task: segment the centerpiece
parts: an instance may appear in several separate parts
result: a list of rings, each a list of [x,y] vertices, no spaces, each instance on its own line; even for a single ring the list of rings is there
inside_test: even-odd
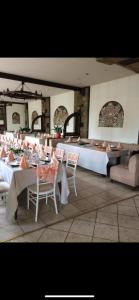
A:
[[[59,139],[60,137],[61,139],[62,127],[63,126],[55,125],[54,128],[55,133],[56,131],[55,136],[55,138]]]

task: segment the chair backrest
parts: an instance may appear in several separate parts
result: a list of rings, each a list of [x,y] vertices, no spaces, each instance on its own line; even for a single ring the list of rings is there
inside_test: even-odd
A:
[[[128,165],[129,171],[131,175],[134,179],[135,185],[138,185],[139,183],[139,154],[137,154],[133,155],[129,160],[129,164]]]
[[[64,153],[65,153],[64,149],[58,148],[56,148],[55,153],[57,159],[62,162],[64,158]]]
[[[48,155],[52,156],[53,148],[54,147],[46,146],[45,146],[44,150],[46,154],[50,154]]]
[[[66,168],[69,168],[74,169],[74,173],[75,172],[77,167],[77,163],[79,159],[79,154],[75,153],[67,153],[66,166]]]
[[[53,184],[54,189],[56,185],[57,174],[58,172],[58,168],[59,164],[50,163],[52,164],[48,165],[42,165],[44,166],[37,165],[37,171],[36,169],[37,175],[37,189],[39,192],[39,185],[42,183],[49,183]]]

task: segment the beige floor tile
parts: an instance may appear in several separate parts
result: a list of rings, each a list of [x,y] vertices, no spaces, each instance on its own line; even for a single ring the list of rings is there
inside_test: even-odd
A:
[[[92,191],[89,191],[88,188],[87,189],[83,189],[82,192],[80,189],[80,192],[79,190],[77,194],[79,198],[86,198],[92,195]]]
[[[95,237],[96,237],[112,240],[117,242],[118,240],[118,227],[116,226],[109,225],[96,223],[95,227],[94,236]]]
[[[91,211],[93,212],[86,213],[79,216],[75,217],[75,219],[86,220],[87,221],[91,221],[95,222],[96,216],[96,211]]]
[[[91,242],[91,238],[92,240],[91,236],[80,235],[78,234],[73,233],[69,233],[65,241],[66,242],[70,242],[74,243],[79,242],[79,243],[86,242]]]
[[[69,230],[71,225],[73,221],[73,219],[69,219],[69,220],[64,221],[53,225],[48,228],[52,229],[65,231],[68,231]]]
[[[0,242],[2,242],[15,237],[23,233],[23,229],[22,231],[21,228],[17,225],[8,225],[10,226],[1,227],[0,230]]]
[[[139,217],[129,216],[122,215],[118,215],[118,220],[119,226],[129,228],[139,229]]]
[[[120,200],[120,196],[118,195],[116,195],[112,192],[106,191],[102,193],[101,192],[100,197],[101,197],[105,199],[106,200],[110,200],[115,199],[119,197],[119,201]]]
[[[63,205],[60,210],[60,212],[65,218],[68,217],[72,217],[76,216],[82,212],[78,209],[78,208],[71,204],[67,204],[69,205]]]
[[[106,204],[106,200],[101,197],[98,195],[94,195],[92,196],[87,198],[88,201],[93,203],[96,207],[100,207],[103,203],[103,205]]]
[[[7,241],[9,244],[9,242],[12,243],[30,243],[34,242],[29,235],[27,236],[23,237],[25,236],[18,237],[18,238]]]
[[[126,215],[131,216],[138,216],[136,208],[134,206],[130,206],[122,205],[118,204],[118,214]]]
[[[119,202],[120,205],[130,206],[135,207],[134,198],[130,198],[132,199],[129,199],[122,201]]]
[[[120,242],[139,242],[139,230],[133,229],[129,229],[121,227],[119,227]]]
[[[94,227],[94,223],[92,222],[87,221],[83,220],[76,219],[72,224],[71,229],[70,227],[70,232],[71,232],[83,235],[87,235],[92,236],[93,234]]]
[[[30,218],[32,219],[21,220],[21,222],[19,219],[18,223],[21,229],[25,232],[31,231],[37,229],[42,228],[40,227],[44,227],[44,223],[39,219],[38,220],[36,223],[34,218]]]
[[[59,242],[64,242],[67,235],[67,232],[58,230],[54,230],[54,229],[47,228],[43,233],[38,241],[39,242],[54,242],[52,243]]]
[[[135,203],[138,208],[139,206],[139,196],[138,196],[133,199],[135,199]]]
[[[93,242],[99,243],[103,243],[116,242],[108,239],[106,239],[94,237],[92,241]]]
[[[88,201],[87,197],[86,199],[81,199],[73,203],[76,208],[77,208],[82,212],[88,211],[89,210],[97,208],[96,207],[96,205],[92,202],[94,201],[90,202],[92,201]]]
[[[113,205],[106,206],[97,210],[100,212],[109,213],[114,214],[112,213],[117,214],[117,204],[113,204]]]
[[[117,215],[115,214],[100,212],[98,210],[96,221],[98,223],[108,224],[117,226],[118,225],[117,220]]]
[[[60,213],[56,214],[53,210],[53,212],[50,211],[41,215],[40,216],[40,220],[46,225],[51,225],[57,222],[64,220],[66,218]]]

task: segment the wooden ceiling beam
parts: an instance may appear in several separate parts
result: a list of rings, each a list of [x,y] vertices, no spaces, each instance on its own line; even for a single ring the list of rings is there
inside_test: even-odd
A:
[[[81,91],[81,88],[76,86],[69,85],[60,83],[52,82],[40,79],[28,77],[14,74],[2,72],[0,72],[0,78],[2,78],[16,81],[20,81],[20,82],[36,84],[46,86],[57,88],[76,91]]]

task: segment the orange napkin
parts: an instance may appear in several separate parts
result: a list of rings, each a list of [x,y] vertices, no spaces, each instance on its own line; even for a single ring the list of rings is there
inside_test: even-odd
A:
[[[20,167],[23,169],[25,169],[29,168],[29,165],[27,160],[25,156],[22,156],[21,159],[20,163]]]
[[[6,152],[4,148],[3,146],[0,152],[0,156],[1,158],[6,156]]]
[[[11,150],[8,155],[8,161],[13,161],[14,159],[13,151]]]

